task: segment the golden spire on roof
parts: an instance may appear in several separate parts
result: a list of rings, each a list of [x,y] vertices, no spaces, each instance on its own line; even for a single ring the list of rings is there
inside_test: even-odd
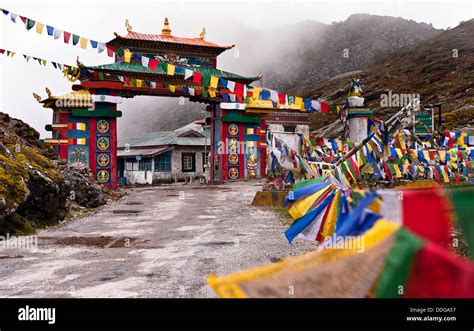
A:
[[[171,30],[169,26],[169,22],[167,17],[165,17],[164,24],[162,31],[162,34],[165,35],[171,35]]]
[[[204,28],[203,27],[202,31],[199,36],[201,39],[204,39],[206,34],[206,29]]]
[[[131,32],[132,30],[132,26],[130,24],[128,19],[126,19],[125,24],[125,26],[128,32]]]
[[[45,87],[46,93],[47,91],[48,98],[51,98],[51,92],[49,88],[47,87]]]

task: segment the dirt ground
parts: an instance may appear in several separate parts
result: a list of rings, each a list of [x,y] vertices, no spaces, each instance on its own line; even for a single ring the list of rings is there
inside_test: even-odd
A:
[[[235,183],[221,186],[184,185],[178,184],[168,186],[135,188],[127,190],[128,195],[117,201],[102,207],[90,216],[72,221],[59,226],[38,232],[38,250],[0,249],[0,297],[215,297],[214,293],[205,280],[211,272],[222,275],[275,262],[281,259],[299,254],[313,248],[311,243],[299,242],[289,245],[283,234],[288,225],[283,225],[281,212],[250,206],[255,193],[261,186],[256,183]]]

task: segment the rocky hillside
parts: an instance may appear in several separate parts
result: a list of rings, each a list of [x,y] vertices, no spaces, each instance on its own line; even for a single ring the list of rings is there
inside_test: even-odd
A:
[[[90,172],[86,169],[79,169],[73,168],[63,162],[49,159],[55,154],[50,150],[46,149],[39,139],[39,133],[25,123],[20,120],[11,118],[6,114],[0,112],[0,235],[8,234],[12,235],[31,234],[38,228],[53,225],[61,221],[68,215],[70,206],[77,205],[87,207],[97,207],[106,203],[106,197],[101,187],[93,182]]]
[[[275,66],[274,62],[269,62],[270,66],[264,69],[264,83],[269,87],[273,87],[286,92],[295,92],[295,87],[305,90],[318,82],[349,71],[365,69],[372,65],[377,57],[387,53],[432,37],[442,32],[425,23],[419,23],[401,18],[363,14],[353,14],[345,21],[333,23],[316,35],[320,38],[313,38],[313,42],[303,41],[294,54],[285,58]]]
[[[352,76],[360,77],[362,82],[365,93],[366,104],[376,111],[376,115],[385,118],[397,111],[400,107],[381,107],[381,95],[390,92],[400,94],[420,94],[422,104],[437,103],[443,103],[443,126],[447,129],[466,130],[474,133],[474,82],[472,78],[474,71],[474,43],[472,37],[474,33],[474,19],[461,24],[455,28],[443,32],[427,40],[410,45],[376,58],[374,64],[365,70],[345,73],[309,86],[298,86],[293,89],[293,93],[311,97],[319,97],[331,103],[343,104],[348,91],[350,81]],[[312,130],[317,130],[321,135],[338,136],[342,129],[338,124],[336,114],[313,114],[312,119]]]

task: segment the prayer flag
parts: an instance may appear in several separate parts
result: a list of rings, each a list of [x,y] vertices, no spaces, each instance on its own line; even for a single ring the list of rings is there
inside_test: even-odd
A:
[[[62,30],[58,29],[55,29],[54,32],[54,39],[56,40],[60,38],[62,33]]]
[[[150,59],[149,62],[149,69],[152,71],[156,71],[158,63],[159,63],[159,61],[155,59]]]
[[[188,69],[185,69],[185,73],[184,78],[186,80],[193,76],[193,71]]]
[[[28,19],[26,25],[26,29],[29,30],[33,28],[35,26],[36,22],[34,20]]]
[[[69,40],[70,40],[71,33],[64,31],[64,43],[69,44]]]
[[[36,25],[36,32],[40,34],[42,34],[43,30],[45,25],[43,23],[39,23],[39,21]]]
[[[232,81],[229,80],[227,83],[227,88],[232,92],[236,91],[235,90],[235,87],[236,83]]]
[[[202,77],[201,73],[196,71],[195,73],[194,71],[193,78],[193,82],[199,84],[201,83]]]
[[[80,39],[80,36],[73,34],[72,35],[72,43],[73,45],[77,45]]]
[[[167,75],[169,75],[173,76],[175,72],[175,65],[169,64],[167,64]]]
[[[213,89],[217,88],[218,84],[218,78],[214,76],[211,76],[210,79],[210,87],[215,88]]]
[[[88,41],[88,39],[83,37],[80,37],[80,46],[82,49],[86,49]]]

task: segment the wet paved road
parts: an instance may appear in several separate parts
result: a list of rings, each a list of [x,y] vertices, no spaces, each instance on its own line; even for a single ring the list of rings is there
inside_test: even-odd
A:
[[[251,183],[240,183],[213,187],[184,185],[178,184],[172,186],[135,188],[128,190],[128,195],[118,201],[102,207],[92,215],[51,229],[39,231],[38,250],[34,252],[22,250],[0,250],[0,297],[214,297],[214,293],[207,284],[206,277],[212,272],[222,275],[276,261],[283,258],[296,255],[309,249],[310,245],[306,243],[296,243],[290,247],[282,234],[286,228],[275,211],[249,206],[259,186]]]

